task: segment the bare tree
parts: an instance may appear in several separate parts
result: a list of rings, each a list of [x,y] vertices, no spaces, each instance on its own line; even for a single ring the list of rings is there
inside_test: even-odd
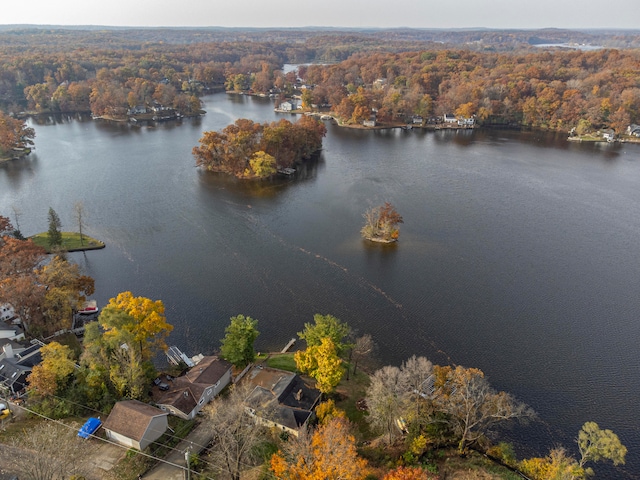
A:
[[[74,217],[78,225],[81,243],[82,245],[84,244],[83,231],[83,227],[86,227],[85,220],[86,216],[86,212],[84,206],[84,204],[80,201],[76,201],[74,205]]]
[[[208,421],[213,434],[212,447],[209,454],[210,462],[217,466],[225,476],[234,480],[239,480],[242,472],[246,469],[251,467],[257,459],[254,456],[256,446],[262,442],[265,437],[266,429],[257,423],[255,418],[245,409],[244,400],[249,392],[246,388],[239,387],[232,390],[226,399],[218,399],[208,407]]]
[[[53,422],[43,422],[36,428],[30,429],[21,436],[13,439],[12,444],[14,452],[9,458],[9,467],[20,473],[20,477],[29,480],[55,480],[68,478],[73,475],[86,475],[81,460],[84,450],[79,439],[75,433],[75,429],[69,428]]]
[[[401,370],[407,390],[412,400],[408,406],[411,411],[411,417],[416,421],[422,420],[423,406],[426,402],[424,401],[430,396],[433,380],[434,382],[433,369],[433,364],[426,358],[413,355],[401,365]]]
[[[365,359],[369,355],[372,353],[375,347],[375,343],[372,338],[371,334],[366,334],[356,339],[351,354],[353,362],[353,373],[355,376],[357,369],[358,363]]]
[[[405,410],[408,399],[408,391],[405,377],[399,368],[394,366],[386,366],[375,372],[371,378],[371,382],[366,393],[366,401],[369,413],[367,418],[373,427],[384,431],[388,436],[389,443],[392,442],[394,433],[396,429],[396,423],[400,418]]]

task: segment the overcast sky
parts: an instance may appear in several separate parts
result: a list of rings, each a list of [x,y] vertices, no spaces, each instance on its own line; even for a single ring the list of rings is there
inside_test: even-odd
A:
[[[3,0],[0,10],[0,24],[106,25],[113,26],[196,26],[255,27],[300,27],[305,26],[454,28],[477,27],[502,28],[627,28],[640,29],[640,2],[636,0],[416,0],[407,1],[387,0],[147,0],[30,0],[24,3],[13,0]]]

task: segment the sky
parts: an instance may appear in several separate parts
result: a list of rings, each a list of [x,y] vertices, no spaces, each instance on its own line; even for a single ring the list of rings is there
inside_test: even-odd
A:
[[[301,27],[310,26],[355,27],[471,28],[477,27],[534,29],[547,27],[564,28],[613,28],[640,29],[640,2],[636,0],[456,0],[416,0],[408,1],[386,0],[187,0],[30,0],[26,5],[20,2],[4,0],[0,13],[0,24],[94,25],[117,26],[172,26],[195,27],[212,26],[235,27]]]

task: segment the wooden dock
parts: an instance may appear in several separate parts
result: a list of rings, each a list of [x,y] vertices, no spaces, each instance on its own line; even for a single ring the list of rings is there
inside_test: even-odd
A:
[[[285,353],[295,344],[296,340],[295,338],[292,338],[282,350],[281,353]]]

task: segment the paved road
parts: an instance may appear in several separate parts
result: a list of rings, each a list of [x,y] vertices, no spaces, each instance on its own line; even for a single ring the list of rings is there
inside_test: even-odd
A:
[[[179,465],[180,467],[161,462],[142,477],[146,480],[184,480],[185,476],[185,468],[186,464],[184,452],[189,448],[192,453],[198,453],[204,449],[211,441],[212,437],[211,431],[207,427],[206,422],[202,422],[191,431],[165,459],[172,464]]]

